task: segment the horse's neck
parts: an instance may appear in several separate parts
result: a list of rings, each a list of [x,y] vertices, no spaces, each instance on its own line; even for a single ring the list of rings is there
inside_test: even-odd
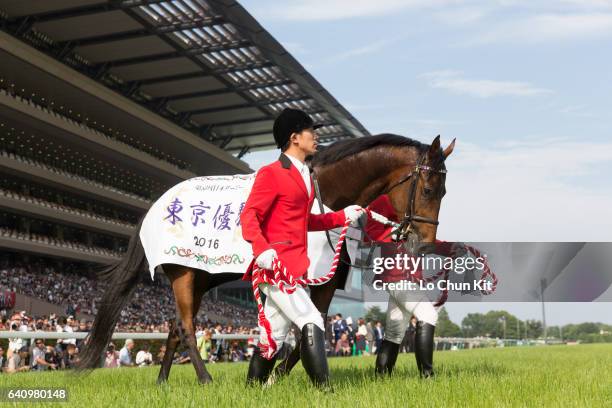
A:
[[[315,168],[316,177],[319,181],[322,199],[327,206],[335,210],[341,209],[348,205],[355,204],[365,206],[384,192],[390,181],[390,174],[415,163],[417,156],[407,149],[393,148],[395,149],[378,149],[361,152],[355,156],[345,158],[336,163]]]

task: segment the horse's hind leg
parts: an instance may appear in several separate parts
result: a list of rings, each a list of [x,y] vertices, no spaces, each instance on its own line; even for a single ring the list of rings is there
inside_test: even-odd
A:
[[[160,384],[167,381],[169,376],[173,358],[175,351],[180,340],[178,329],[176,325],[176,321],[173,319],[170,323],[169,334],[166,343],[166,349],[161,366],[160,372],[157,381],[158,384]]]
[[[166,343],[166,349],[157,381],[158,385],[168,380],[174,354],[180,341],[179,331],[176,319],[170,320],[169,334]],[[193,295],[194,315],[196,314],[199,309],[203,295],[207,289],[206,286],[205,273],[196,274],[196,282]]]
[[[205,280],[199,277],[196,279],[196,274],[204,274],[204,272],[197,272],[190,268],[179,266],[172,266],[167,273],[170,279],[175,297],[177,307],[180,317],[180,321],[178,325],[178,331],[182,341],[186,344],[191,361],[196,371],[200,383],[205,384],[211,382],[212,380],[197,349],[194,322],[194,318],[197,312],[195,308],[196,304],[199,305],[204,290],[195,288]],[[198,301],[196,303],[194,297],[195,293],[200,293]]]

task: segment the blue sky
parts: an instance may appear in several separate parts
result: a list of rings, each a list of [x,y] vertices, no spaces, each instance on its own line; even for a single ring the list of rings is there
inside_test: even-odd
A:
[[[371,133],[393,132],[428,142],[441,133],[444,145],[457,137],[457,147],[448,162],[447,194],[443,203],[439,236],[448,240],[481,241],[612,241],[612,46],[612,0],[486,0],[330,0],[288,1],[248,0],[240,3],[316,77]],[[549,316],[553,323],[583,320],[584,316],[612,323],[612,318],[603,311],[612,305],[566,305]],[[277,157],[277,152],[248,154],[243,158],[255,169]],[[532,311],[523,308],[516,313],[529,318],[539,317],[539,307],[533,304]],[[450,315],[458,321],[465,312],[449,310]]]

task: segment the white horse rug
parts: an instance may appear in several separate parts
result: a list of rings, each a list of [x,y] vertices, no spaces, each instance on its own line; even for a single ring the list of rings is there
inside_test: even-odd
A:
[[[250,244],[243,239],[239,217],[253,184],[255,178],[254,174],[227,176],[197,177],[183,181],[165,192],[152,206],[146,215],[141,228],[140,237],[148,261],[152,279],[157,266],[167,263],[177,264],[214,273],[244,273],[252,259],[252,249]],[[333,259],[333,252],[328,243],[324,232],[308,232],[308,255],[311,261],[308,273],[309,278],[319,277],[328,273]],[[356,259],[358,241],[361,236],[361,230],[349,228],[346,243],[351,259]],[[331,231],[332,243],[336,244],[340,230]],[[319,214],[318,206],[315,202],[312,213]],[[331,211],[326,207],[325,212]]]

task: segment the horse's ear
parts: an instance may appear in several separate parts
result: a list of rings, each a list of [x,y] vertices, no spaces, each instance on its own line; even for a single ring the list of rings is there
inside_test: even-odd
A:
[[[431,144],[429,149],[428,154],[433,157],[433,156],[437,155],[440,149],[440,135],[437,135]]]
[[[448,147],[444,149],[443,154],[445,159],[453,152],[455,145],[456,139],[455,137],[451,143],[450,143]]]

